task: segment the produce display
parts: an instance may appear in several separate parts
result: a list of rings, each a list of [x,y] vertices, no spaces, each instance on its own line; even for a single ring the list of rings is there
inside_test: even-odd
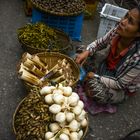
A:
[[[72,88],[69,86],[65,87],[60,84],[56,86],[45,86],[39,91],[35,90],[37,91],[32,92],[20,103],[15,112],[13,120],[13,125],[16,136],[16,140],[82,140],[85,135],[87,131],[88,127],[87,113],[85,112],[84,108],[84,104],[79,98],[78,94],[72,91]]]
[[[45,85],[56,84],[60,83],[65,86],[71,86],[76,80],[73,74],[72,66],[65,58],[63,59],[57,59],[57,62],[54,63],[56,63],[53,67],[49,68],[48,64],[41,60],[40,59],[35,53],[35,55],[31,55],[28,53],[24,53],[22,57],[22,60],[19,66],[18,67],[18,74],[19,78],[31,84],[36,85],[40,87],[44,86]]]
[[[37,93],[32,93],[27,96],[19,106],[19,107],[16,111],[16,113],[14,117],[14,126],[16,134],[16,140],[38,140],[38,138],[42,139],[43,140],[44,138],[45,133],[46,129],[46,125],[51,121],[52,116],[50,112],[47,110],[49,110],[49,106],[46,104],[44,104],[44,97]]]
[[[38,49],[44,49],[53,51],[57,51],[62,50],[67,47],[69,43],[70,43],[68,39],[70,39],[64,33],[49,27],[43,23],[39,22],[40,23],[32,24],[28,24],[23,27],[22,27],[18,29],[18,38],[20,42],[24,45],[30,46],[30,47]],[[62,39],[62,34],[63,34],[63,38]],[[63,39],[64,41],[61,40]],[[59,36],[60,34],[61,36]]]
[[[84,8],[85,8],[85,4],[84,0],[31,0],[34,6],[44,11],[52,14],[66,16],[79,14],[79,13],[83,12]]]
[[[41,89],[40,92],[41,95],[45,95],[45,101],[48,106],[49,104],[49,110],[53,115],[53,122],[52,122],[47,125],[48,127],[45,134],[45,140],[81,140],[84,135],[86,129],[88,125],[87,117],[86,113],[84,109],[84,104],[79,98],[78,94],[72,91],[72,88],[68,86],[69,87],[65,87],[60,84],[59,85],[58,87],[52,87],[46,86]]]

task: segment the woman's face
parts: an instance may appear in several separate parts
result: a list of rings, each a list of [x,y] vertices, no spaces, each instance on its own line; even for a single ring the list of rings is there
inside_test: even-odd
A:
[[[123,17],[125,18],[122,18],[117,29],[117,33],[121,36],[127,38],[134,38],[140,36],[139,26],[140,20],[140,11],[139,13],[138,8],[137,10],[136,8],[131,10]]]

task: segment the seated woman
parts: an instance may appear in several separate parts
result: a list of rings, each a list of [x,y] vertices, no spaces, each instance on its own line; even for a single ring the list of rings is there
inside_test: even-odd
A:
[[[86,90],[88,95],[94,99],[99,103],[103,103],[104,104],[109,103],[114,104],[124,101],[125,98],[132,95],[137,92],[140,75],[140,8],[138,7],[133,9],[132,9],[124,16],[116,27],[110,31],[103,37],[95,41],[88,45],[85,51],[77,55],[76,60],[77,63],[80,64],[88,57],[95,54],[96,52],[105,48],[108,47],[109,49],[107,56],[104,61],[102,61],[100,65],[96,74],[94,73],[89,73],[87,76],[88,78],[86,86]]]

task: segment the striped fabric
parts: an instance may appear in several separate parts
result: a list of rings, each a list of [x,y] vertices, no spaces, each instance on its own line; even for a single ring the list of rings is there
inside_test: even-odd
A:
[[[101,82],[103,82],[108,88],[118,90],[122,90],[128,93],[131,93],[136,92],[137,88],[138,90],[138,83],[140,83],[140,40],[139,40],[132,42],[132,45],[127,53],[121,61],[116,70],[115,75],[114,77],[105,75],[101,76]],[[111,48],[111,44],[112,38],[118,35],[116,32],[116,28],[114,28],[103,37],[97,40],[96,40],[87,46],[87,50],[89,50],[91,55],[95,54],[96,52],[101,50],[107,47]]]

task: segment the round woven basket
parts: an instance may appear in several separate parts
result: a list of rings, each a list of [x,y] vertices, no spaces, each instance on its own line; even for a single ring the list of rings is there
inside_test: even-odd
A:
[[[15,126],[15,121],[16,115],[18,112],[20,108],[23,103],[28,97],[27,95],[25,98],[21,100],[21,101],[16,108],[14,113],[13,116],[12,124],[13,128],[14,134],[17,135],[17,132]],[[89,122],[88,118],[88,114],[86,117],[88,123],[86,128],[84,129],[84,133],[81,139],[82,140],[83,140],[86,135],[88,131]],[[32,93],[31,92],[31,94],[32,94]]]
[[[16,128],[15,122],[16,118],[16,116],[19,112],[20,115],[19,111],[23,104],[24,105],[26,104],[24,103],[26,99],[31,100],[31,98],[30,98],[34,93],[34,95],[39,94],[37,89],[36,91],[32,92],[30,92],[27,96],[23,98],[17,106],[13,115],[12,123],[13,129],[14,134],[17,136],[18,136],[18,132]],[[35,99],[40,99],[36,97],[35,97]],[[48,122],[44,121],[45,124]],[[39,104],[39,101],[36,102]],[[32,116],[29,117],[32,119]],[[50,122],[50,119],[47,121]],[[45,104],[45,100],[43,100],[44,102]],[[41,112],[40,117],[42,114]],[[33,96],[32,99],[33,101]],[[29,102],[32,103],[31,101]],[[23,122],[26,120],[22,121]],[[26,111],[25,113],[27,113]],[[41,119],[40,121],[42,121]]]
[[[72,47],[72,42],[70,38],[67,34],[62,31],[58,29],[54,29],[56,34],[58,38],[57,43],[59,44],[59,48],[61,49],[57,49],[57,50],[53,48],[54,47],[50,44],[51,45],[46,47],[48,48],[38,48],[32,45],[27,44],[22,40],[18,38],[20,43],[21,43],[21,45],[24,51],[29,52],[31,54],[33,54],[43,52],[51,52],[49,51],[54,52],[59,52],[65,54],[67,54],[70,49],[71,51]]]
[[[44,8],[38,5],[32,0],[31,1],[31,2],[33,6],[34,7],[39,10],[46,13],[59,16],[76,16],[82,13],[82,11],[83,13],[86,5],[84,1],[81,2],[82,6],[81,4],[82,8],[82,10],[76,12],[66,13],[56,12],[49,10],[46,8]]]
[[[48,69],[50,69],[54,66],[56,65],[58,60],[63,60],[65,58],[72,67],[71,68],[73,73],[73,77],[74,76],[76,80],[73,82],[71,86],[74,87],[79,80],[80,76],[80,71],[78,66],[72,58],[68,57],[68,56],[58,52],[41,52],[43,53],[39,53],[35,54],[40,58],[41,61],[48,65]],[[41,88],[36,86],[37,85],[33,85],[25,81],[23,81],[28,92],[29,91],[35,89]],[[22,62],[22,59],[21,59],[17,67],[18,67],[17,70],[18,71],[20,63]]]

